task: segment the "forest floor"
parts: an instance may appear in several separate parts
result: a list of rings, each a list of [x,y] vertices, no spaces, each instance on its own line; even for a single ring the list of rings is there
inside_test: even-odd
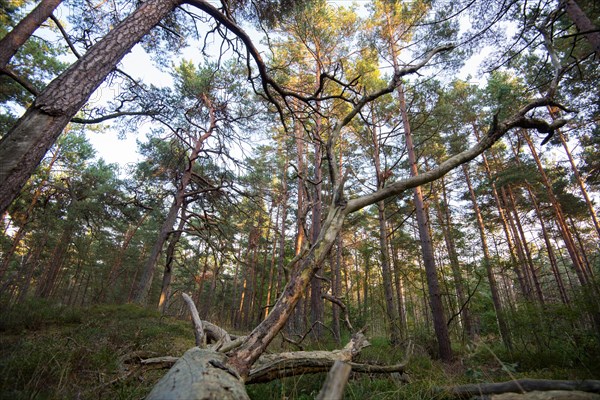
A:
[[[132,305],[110,306],[98,306],[82,309],[67,308],[40,302],[33,302],[1,314],[0,320],[0,399],[141,399],[150,391],[154,384],[167,370],[139,366],[139,359],[161,356],[180,356],[187,349],[194,346],[194,337],[190,322],[164,317],[155,312]],[[407,367],[407,373],[399,380],[397,376],[353,374],[346,388],[344,399],[432,399],[435,388],[467,383],[504,381],[523,378],[568,379],[600,379],[600,354],[573,355],[548,352],[541,354],[518,354],[511,357],[496,348],[498,344],[483,342],[479,345],[457,349],[457,361],[448,365],[431,359],[425,350],[426,344],[417,343]],[[265,384],[249,385],[247,389],[252,399],[313,399],[318,392],[325,378],[324,374],[288,378]],[[384,338],[370,337],[372,346],[363,350],[358,361],[382,364],[395,364],[404,359],[403,348],[391,348]],[[316,349],[333,349],[340,346],[332,341],[309,347]],[[282,347],[281,341],[271,345],[272,352],[295,350]]]

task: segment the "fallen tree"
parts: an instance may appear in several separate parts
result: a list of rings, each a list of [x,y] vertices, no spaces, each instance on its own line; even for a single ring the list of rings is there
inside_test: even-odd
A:
[[[358,363],[353,361],[363,349],[371,345],[362,331],[356,332],[342,349],[330,351],[301,351],[263,354],[254,364],[247,378],[243,378],[236,370],[227,365],[227,352],[242,344],[245,337],[232,340],[230,335],[223,329],[200,319],[195,306],[190,297],[184,293],[183,296],[191,312],[197,347],[190,349],[180,358],[168,356],[140,360],[141,366],[152,366],[171,369],[155,386],[147,399],[205,399],[209,398],[230,399],[241,399],[248,398],[243,384],[263,383],[286,377],[331,371],[331,377],[323,388],[321,397],[329,399],[339,397],[351,371],[369,373],[403,373],[408,360],[394,366],[386,366]]]

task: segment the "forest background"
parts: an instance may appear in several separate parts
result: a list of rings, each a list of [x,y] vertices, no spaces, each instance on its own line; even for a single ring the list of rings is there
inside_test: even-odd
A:
[[[181,325],[169,318],[187,319],[188,309],[181,293],[191,294],[203,319],[238,334],[254,333],[234,358],[252,364],[276,335],[282,346],[337,348],[363,326],[375,345],[377,357],[390,364],[399,363],[405,349],[415,347],[416,357],[461,365],[462,378],[472,381],[496,378],[478,362],[489,361],[511,377],[552,366],[550,377],[598,378],[600,332],[600,225],[595,211],[599,181],[598,77],[600,7],[595,2],[555,1],[442,1],[304,2],[268,1],[211,3],[197,0],[176,4],[139,43],[154,65],[140,65],[131,55],[109,67],[104,76],[91,67],[83,74],[99,76],[78,106],[60,107],[86,78],[68,82],[68,64],[79,65],[141,5],[130,1],[101,2],[44,0],[34,12],[29,1],[2,2],[1,88],[2,235],[0,239],[0,306],[3,314],[2,381],[5,393],[62,397],[95,385],[77,375],[72,359],[97,357],[97,351],[69,355],[71,368],[45,368],[43,356],[23,365],[23,354],[44,345],[35,333],[54,325],[64,337],[74,337],[69,327],[95,327],[109,343],[121,328],[111,325],[128,316],[147,325],[130,329],[143,337],[114,340],[121,344],[93,367],[121,377],[120,357],[154,344],[165,355],[181,355]],[[32,161],[15,161],[14,138],[36,108],[66,121],[45,149],[24,151]],[[119,165],[99,158],[89,138],[108,131],[137,139],[138,158]],[[7,39],[26,15],[38,15],[40,28],[13,49]],[[138,385],[130,376],[100,386],[137,395],[147,393],[151,384]],[[479,69],[464,77],[465,62],[476,56],[482,60]],[[19,169],[27,175],[19,186],[7,172]],[[270,394],[289,395],[299,389],[283,385]]]

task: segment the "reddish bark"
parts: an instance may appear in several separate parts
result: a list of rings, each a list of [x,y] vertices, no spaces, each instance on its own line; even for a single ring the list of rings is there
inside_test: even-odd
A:
[[[41,25],[44,21],[50,17],[54,11],[63,0],[43,0],[24,18],[5,36],[0,41],[0,74],[4,70],[10,60],[19,49]]]

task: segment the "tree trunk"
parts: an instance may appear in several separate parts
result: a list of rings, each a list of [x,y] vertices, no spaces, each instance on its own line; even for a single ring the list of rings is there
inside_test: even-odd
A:
[[[594,380],[580,380],[576,381],[531,379],[519,379],[506,382],[489,383],[479,384],[469,384],[458,386],[445,388],[443,393],[452,398],[463,398],[467,399],[476,396],[480,396],[512,392],[517,393],[536,391],[563,390],[571,391],[578,390],[595,393],[600,393],[600,381]],[[568,396],[563,398],[569,398]]]
[[[276,256],[277,250],[278,238],[277,234],[279,221],[279,215],[282,210],[282,204],[278,204],[275,219],[275,226],[272,244],[271,258],[270,262],[266,298],[264,309],[264,314],[263,319],[268,315],[271,299],[272,290],[274,285]],[[275,200],[272,201],[275,203]]]
[[[505,319],[498,289],[492,266],[487,240],[485,233],[485,228],[482,215],[477,202],[476,195],[473,189],[467,165],[463,165],[462,167],[473,208],[475,215],[480,236],[484,260],[483,261],[486,271],[491,292],[493,305],[495,310],[497,322],[500,334],[505,345],[508,350],[512,351],[512,343],[508,326]]]
[[[507,185],[506,189],[511,206],[514,216],[514,221],[521,239],[521,241],[525,254],[528,268],[528,272],[532,279],[533,284],[537,298],[541,305],[544,305],[544,299],[540,284],[537,275],[531,254],[523,228],[517,211],[517,207],[513,192],[511,187]]]
[[[187,220],[186,213],[186,203],[184,202],[181,207],[181,213],[179,223],[176,230],[170,235],[169,240],[165,254],[166,259],[161,286],[161,291],[158,306],[159,312],[164,315],[168,308],[173,270],[175,258],[175,252],[176,246],[180,239]]]
[[[392,281],[392,274],[390,266],[389,247],[387,235],[385,209],[384,200],[377,203],[378,212],[379,234],[380,256],[383,284],[386,312],[390,330],[390,343],[394,346],[400,343],[400,338],[399,319],[398,317],[397,310],[394,304],[394,293]]]
[[[407,331],[407,327],[406,302],[404,296],[403,278],[400,274],[401,266],[398,257],[398,249],[394,245],[393,238],[390,241],[391,246],[390,248],[392,256],[394,281],[398,316],[399,322],[400,339],[404,339]]]
[[[24,18],[5,36],[0,41],[0,74],[5,69],[10,60],[19,49],[31,36],[39,27],[43,22],[51,16],[54,11],[63,0],[43,0]]]
[[[335,259],[332,258],[331,262],[332,276],[332,294],[334,298],[340,298],[341,294],[341,272],[343,260],[342,250],[343,248],[343,239],[339,234],[336,240],[336,248]],[[336,304],[332,302],[332,328],[336,341],[339,343],[341,339],[340,320],[340,307]]]
[[[420,186],[414,187],[414,200],[418,225],[418,228],[427,280],[427,284],[429,293],[429,300],[433,318],[434,328],[438,344],[439,355],[442,360],[448,362],[453,358],[449,334],[444,313],[439,283],[434,258],[434,253],[429,230],[429,224],[422,193]],[[408,117],[403,87],[400,83],[398,86],[398,95],[400,102],[400,109],[404,127],[407,149],[409,156],[409,160],[411,167],[411,176],[418,176],[418,170],[416,156],[412,139],[410,124]]]
[[[29,178],[48,150],[60,135],[67,124],[86,102],[95,90],[135,44],[168,14],[174,9],[178,2],[173,0],[150,0],[142,3],[140,7],[108,33],[104,38],[91,47],[87,53],[47,86],[19,120],[0,141],[0,214],[4,214],[7,208]]]
[[[200,400],[209,399],[238,400],[249,399],[244,386],[244,382],[226,367],[227,355],[217,352],[194,347],[186,352],[157,384],[146,398],[148,400]]]
[[[321,233],[303,260],[301,261],[303,268],[293,268],[296,270],[271,312],[247,337],[243,345],[236,349],[230,358],[230,362],[241,375],[247,375],[250,367],[263,352],[270,342],[284,325],[292,313],[302,294],[313,276],[325,260],[341,229],[346,215],[345,208],[341,206],[331,205],[326,219],[322,227]]]
[[[116,256],[113,264],[107,276],[106,284],[101,288],[101,292],[98,296],[100,302],[105,302],[107,291],[112,287],[120,274],[119,271],[122,267],[125,254],[135,234],[147,218],[150,213],[145,213],[135,225],[130,224],[124,236],[123,241]]]
[[[575,0],[561,0],[561,6],[564,7],[567,13],[576,26],[579,32],[584,35],[590,44],[597,57],[600,57],[600,33],[591,21],[579,6]]]
[[[146,261],[142,270],[142,274],[137,284],[136,292],[133,301],[138,304],[142,305],[146,305],[148,296],[151,288],[156,265],[164,244],[172,230],[177,218],[177,215],[180,209],[181,204],[178,203],[177,199],[174,199],[166,218],[163,222],[162,226],[151,250],[150,255]]]
[[[572,170],[581,192],[584,199],[588,208],[589,213],[599,239],[600,239],[600,223],[598,220],[594,205],[589,196],[585,187],[584,181],[581,176],[563,134],[560,129],[556,129],[556,133],[566,153],[570,163]]]
[[[2,282],[5,274],[8,269],[10,262],[22,239],[27,231],[26,228],[30,221],[34,208],[42,194],[47,183],[54,164],[58,158],[60,151],[58,147],[53,153],[50,161],[44,172],[43,172],[45,176],[41,183],[36,188],[31,201],[26,210],[24,216],[24,220],[14,236],[11,247],[3,256],[2,264],[0,266],[0,283]]]
[[[460,269],[460,265],[451,229],[454,226],[451,215],[444,178],[440,180],[441,183],[443,204],[436,198],[438,217],[446,245],[451,268],[456,290],[461,319],[463,325],[464,331],[469,339],[473,340],[475,333],[471,322],[471,318],[467,301],[465,288],[463,282],[463,278]]]
[[[519,262],[511,235],[508,221],[501,201],[497,186],[494,180],[487,156],[484,152],[482,155],[483,163],[487,179],[491,182],[492,192],[504,233],[506,239],[512,265],[518,280],[522,295],[526,297],[529,293],[525,279],[519,266]],[[477,127],[473,123],[473,130],[476,138],[480,141],[480,136]]]
[[[528,182],[527,187],[528,193],[537,215],[540,225],[550,264],[559,292],[561,300],[564,304],[569,305],[569,300],[561,276],[554,251],[549,237],[549,233],[547,228],[538,202],[529,183]]]
[[[315,171],[314,182],[316,182],[313,200],[311,230],[313,243],[317,240],[321,230],[322,204],[322,171],[321,167],[322,156],[321,143],[315,142],[315,163],[314,167]],[[324,309],[322,294],[322,290],[321,279],[313,275],[311,282],[311,291],[310,305],[311,313],[311,324],[315,324],[316,321],[323,323]],[[316,339],[322,338],[323,329],[321,324],[316,324],[313,328],[313,334]],[[316,129],[319,129],[321,123],[317,123]],[[320,274],[321,270],[316,273]]]
[[[560,204],[553,191],[552,186],[542,166],[541,161],[529,136],[526,131],[522,130],[521,135],[526,141],[540,173],[541,180],[545,187],[552,205],[555,212],[556,220],[562,234],[563,239],[572,261],[579,280],[582,286],[585,286],[589,281],[589,277],[581,257],[577,251],[572,235],[566,223],[566,220]]]

